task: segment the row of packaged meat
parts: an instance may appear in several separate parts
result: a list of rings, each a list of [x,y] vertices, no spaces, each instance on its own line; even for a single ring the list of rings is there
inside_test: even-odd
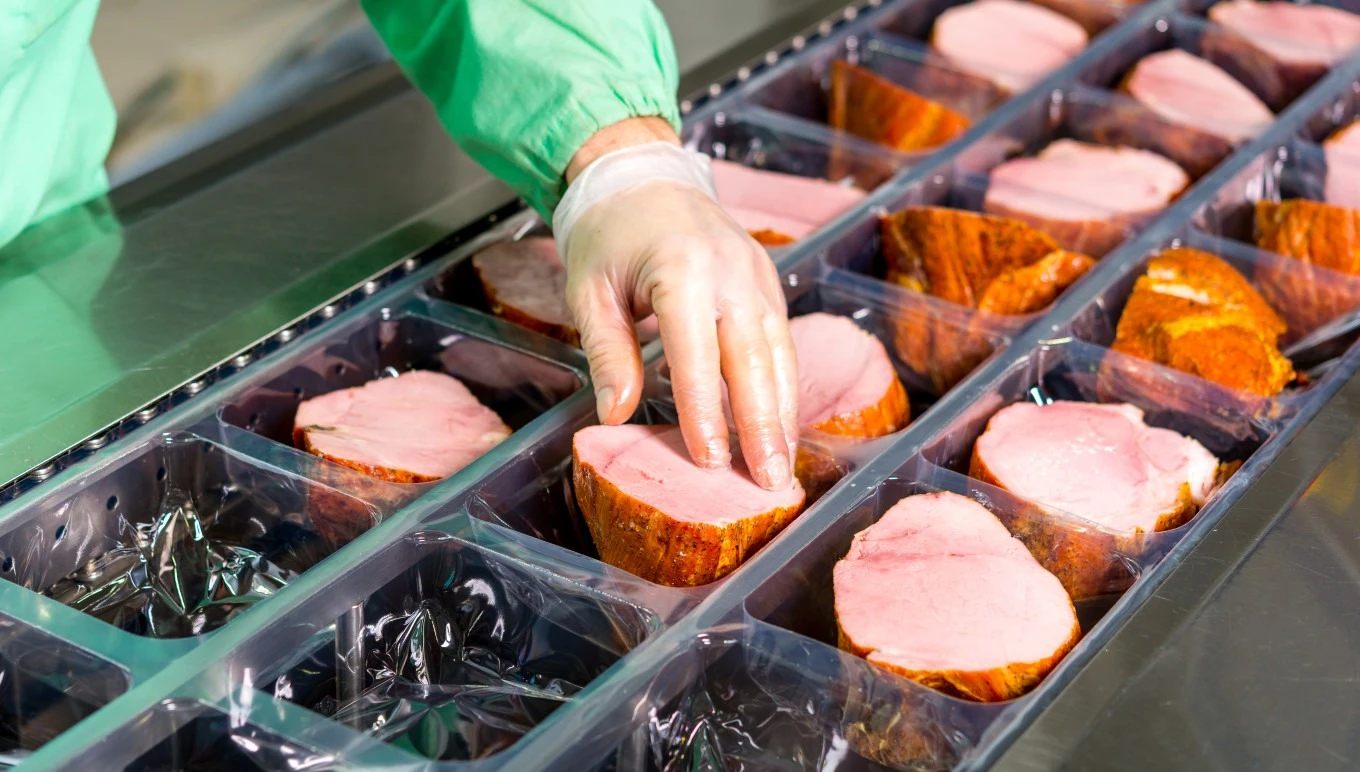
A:
[[[741,474],[703,475],[684,462],[662,361],[652,368],[647,409],[628,427],[594,427],[552,244],[521,217],[510,240],[481,247],[339,319],[94,458],[72,479],[9,506],[0,529],[0,574],[11,639],[47,653],[7,664],[26,676],[7,721],[16,751],[30,751],[200,644],[232,653],[226,693],[159,706],[143,722],[174,727],[156,756],[211,758],[225,733],[255,766],[336,761],[260,728],[299,731],[290,701],[418,756],[330,735],[346,763],[488,758],[503,751],[650,637],[666,674],[636,692],[637,674],[609,679],[629,720],[604,730],[577,712],[555,724],[556,738],[584,727],[605,766],[666,768],[705,759],[739,768],[799,768],[815,762],[952,765],[1012,701],[1083,654],[1077,643],[1112,600],[1245,481],[1232,473],[1278,437],[1316,365],[1345,348],[1345,315],[1356,307],[1345,168],[1354,136],[1340,127],[1322,148],[1291,139],[1274,167],[1246,169],[1272,186],[1227,185],[1165,249],[1125,258],[1133,268],[1069,325],[1079,339],[1043,346],[1012,362],[983,399],[937,411],[929,434],[867,494],[846,490],[799,518],[845,474],[902,451],[901,432],[1231,151],[1270,122],[1248,125],[1247,90],[1209,74],[1209,47],[1193,63],[1177,29],[1216,30],[1183,15],[1149,26],[1180,55],[1142,58],[1122,81],[1139,105],[1084,85],[1066,88],[979,137],[937,173],[898,185],[892,178],[925,156],[895,154],[776,115],[760,95],[805,66],[831,72],[829,124],[880,141],[878,115],[911,116],[912,125],[968,126],[926,88],[943,80],[897,80],[874,62],[945,59],[975,77],[992,65],[961,60],[982,17],[964,5],[933,20],[932,54],[891,37],[918,35],[924,4],[891,5],[860,31],[775,68],[689,125],[686,139],[713,155],[722,202],[765,244],[808,243],[774,255],[788,266],[803,407],[797,490],[767,493]],[[1008,0],[982,0],[987,17],[1034,34],[1000,62],[1026,57],[1054,39],[1053,66],[1077,50],[1046,9]],[[1239,37],[1301,25],[1301,6],[1233,1],[1209,15]],[[1251,47],[1293,67],[1299,46],[1266,34]],[[788,535],[754,558],[739,593],[723,593],[724,579],[787,527]],[[251,629],[227,624],[265,598],[274,611]],[[130,673],[120,681],[82,659],[80,649],[96,651]],[[31,645],[38,620],[68,643]],[[689,611],[713,594],[721,625]],[[246,724],[221,719],[258,698]],[[1326,15],[1321,25],[1342,36],[1350,20]],[[325,559],[358,537],[345,566]],[[823,710],[795,709],[814,692]],[[1340,56],[1313,42],[1309,55]]]

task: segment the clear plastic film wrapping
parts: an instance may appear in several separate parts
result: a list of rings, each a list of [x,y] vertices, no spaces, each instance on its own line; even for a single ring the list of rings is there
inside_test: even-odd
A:
[[[1215,527],[1313,410],[1360,366],[1351,277],[1260,247],[1251,211],[1257,201],[1328,198],[1328,166],[1320,144],[1357,114],[1359,62],[1349,61],[1300,95],[1240,76],[1283,115],[1261,138],[1228,144],[1156,118],[1116,89],[1128,70],[1147,53],[1172,48],[1210,57],[1238,56],[1194,4],[1150,3],[1138,8],[1045,0],[1098,35],[1082,53],[1029,90],[1015,95],[957,69],[929,48],[929,30],[944,4],[893,0],[832,24],[714,96],[691,103],[684,139],[694,149],[747,166],[856,184],[868,198],[793,244],[773,251],[794,317],[820,312],[847,318],[881,341],[911,401],[911,424],[888,436],[860,442],[806,430],[802,449],[827,463],[816,501],[733,574],[698,588],[663,587],[601,562],[577,508],[571,481],[571,435],[596,420],[581,351],[492,315],[467,257],[495,242],[546,234],[531,214],[516,215],[293,339],[274,346],[145,425],[128,424],[102,449],[82,453],[53,479],[13,490],[0,510],[0,657],[5,763],[27,760],[33,768],[278,769],[937,769],[974,765],[1005,744],[1071,678],[1205,530]],[[1032,693],[987,705],[959,699],[897,676],[837,648],[830,570],[857,534],[905,495],[954,491],[986,506],[1068,590],[1079,610],[1084,639]],[[1193,184],[1159,213],[1093,231],[1054,231],[1101,260],[1080,279],[1026,314],[990,315],[885,281],[880,216],[914,205],[984,212],[990,171],[1009,158],[1037,153],[1057,139],[1136,145],[1168,156],[1192,172]],[[1185,526],[1154,534],[1122,534],[968,477],[968,453],[989,417],[1009,403],[1055,399],[1134,403],[1152,424],[1190,435],[1237,469]],[[1155,252],[1179,243],[1214,252],[1243,274],[1288,322],[1284,351],[1308,378],[1274,399],[1255,398],[1107,349],[1132,285]],[[503,444],[441,482],[391,484],[295,449],[292,422],[299,400],[414,369],[440,370],[459,378],[515,431]],[[825,126],[827,68],[841,57],[966,112],[973,126],[958,140],[928,153],[897,154]],[[642,423],[675,421],[663,357],[650,345]]]

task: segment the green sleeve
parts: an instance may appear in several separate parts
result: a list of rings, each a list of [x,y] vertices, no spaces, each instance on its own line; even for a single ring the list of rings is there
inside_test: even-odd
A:
[[[100,75],[89,41],[99,0],[0,0],[0,117],[0,222],[0,246],[10,241],[29,224],[102,195],[107,189],[104,161],[114,135],[117,115]]]
[[[372,23],[410,79],[432,101],[443,124],[464,151],[523,196],[539,213],[550,217],[565,190],[563,175],[576,150],[596,131],[629,117],[664,117],[679,131],[677,103],[678,69],[673,46],[663,18],[651,0],[361,0]]]

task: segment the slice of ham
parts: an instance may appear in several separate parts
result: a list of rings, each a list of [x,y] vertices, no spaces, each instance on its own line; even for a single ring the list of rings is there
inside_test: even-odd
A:
[[[427,371],[411,371],[394,378],[379,379],[357,387],[334,391],[300,403],[294,422],[294,439],[296,446],[325,459],[389,481],[404,483],[435,481],[456,473],[511,435],[511,431],[494,411],[481,404],[463,383],[446,374]]]
[[[1155,362],[1231,388],[1265,396],[1276,396],[1295,377],[1291,363],[1278,351],[1278,339],[1286,330],[1286,324],[1234,267],[1214,255],[1190,248],[1173,248],[1152,258],[1144,275],[1138,279],[1120,318],[1113,350]]]
[[[976,0],[947,10],[936,19],[930,41],[933,47],[959,68],[991,81],[1010,92],[1022,92],[1082,51],[1088,43],[1087,33],[1078,23],[1063,15],[1034,3],[1017,0]]]
[[[1256,94],[1215,64],[1180,49],[1171,49],[1144,56],[1134,67],[1121,85],[1123,90],[1154,113],[1169,122],[1191,127],[1233,142],[1249,140],[1265,130],[1274,121],[1274,113]]]
[[[1282,64],[1316,68],[1319,72],[1339,63],[1360,47],[1360,16],[1337,8],[1317,3],[1279,2],[1259,2],[1255,0],[1226,0],[1211,7],[1207,15],[1211,21],[1243,37],[1263,52]]]
[[[770,231],[796,240],[805,237],[862,201],[867,195],[864,191],[846,184],[753,168],[721,159],[713,159],[712,167],[715,186],[722,206],[741,225],[754,234],[763,231]]]
[[[799,421],[801,429],[851,439],[870,439],[884,436],[905,428],[911,415],[908,396],[881,341],[848,318],[824,313],[813,313],[793,318],[789,324],[798,360],[799,396]],[[795,461],[795,475],[807,492],[809,501],[815,501],[843,475],[833,456],[805,445],[799,448]]]
[[[848,553],[833,569],[835,608],[842,648],[898,674],[959,698],[988,702],[1010,699],[1027,692],[1054,668],[1081,636],[1073,602],[1062,586],[992,514],[973,500],[949,492],[906,497],[889,509],[877,523],[855,536]]]
[[[1062,511],[1118,533],[1150,533],[1174,528],[1188,521],[1205,502],[1216,484],[1220,461],[1195,440],[1169,430],[1146,426],[1141,409],[1127,404],[1097,404],[1061,401],[1042,406],[1030,403],[1016,403],[996,412],[975,444],[970,475],[1048,508]]]
[[[1123,241],[1128,233],[1156,215],[1189,184],[1189,177],[1177,164],[1155,153],[1130,147],[1108,147],[1064,139],[1053,142],[1035,157],[1013,159],[992,169],[983,207],[986,212],[1022,220],[1053,237],[1062,248],[1099,258]]]
[[[565,266],[556,251],[553,239],[546,237],[530,237],[522,239],[497,243],[472,256],[472,263],[492,312],[516,324],[550,336],[574,346],[580,346],[579,333],[573,322],[566,300],[567,275]],[[659,333],[656,318],[649,317],[637,323],[636,328],[640,340],[644,342],[655,339]]]
[[[1343,280],[1332,272],[1360,277],[1360,210],[1304,199],[1292,199],[1279,202],[1260,200],[1255,204],[1255,234],[1257,247],[1294,259],[1278,266],[1262,266],[1258,271],[1258,283],[1270,304],[1287,315],[1295,331],[1306,334],[1353,311],[1360,303],[1356,282]]]
[[[1336,132],[1323,143],[1327,169],[1325,191],[1326,202],[1335,206],[1360,210],[1360,120],[1356,120]]]
[[[929,150],[949,142],[965,132],[971,124],[967,118],[937,102],[914,92],[863,68],[838,59],[832,62],[831,88],[828,97],[828,123],[832,127],[903,152]]]
[[[729,574],[794,519],[804,503],[805,494],[798,482],[781,491],[764,490],[752,480],[738,454],[728,470],[705,470],[693,464],[678,426],[591,426],[577,432],[573,440],[573,471],[576,500],[603,561],[655,583],[673,586],[700,586]]]

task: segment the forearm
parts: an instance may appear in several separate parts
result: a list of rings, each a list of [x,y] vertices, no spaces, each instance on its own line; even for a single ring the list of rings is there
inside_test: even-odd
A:
[[[648,0],[362,0],[376,28],[412,81],[431,99],[443,124],[468,154],[526,198],[540,213],[551,217],[570,175],[579,170],[573,159],[594,157],[611,149],[657,139],[673,140],[680,125],[675,95],[678,78],[673,46],[659,11]]]

